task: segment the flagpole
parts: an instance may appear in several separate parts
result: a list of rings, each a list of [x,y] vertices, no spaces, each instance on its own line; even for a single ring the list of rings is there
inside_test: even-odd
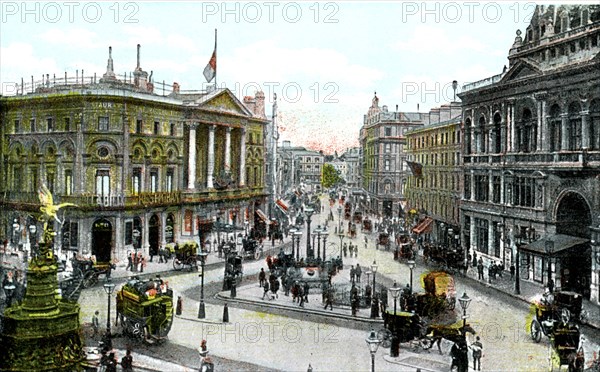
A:
[[[215,42],[214,51],[216,57],[217,51],[217,30],[215,27]],[[215,64],[215,89],[217,89],[217,69]]]

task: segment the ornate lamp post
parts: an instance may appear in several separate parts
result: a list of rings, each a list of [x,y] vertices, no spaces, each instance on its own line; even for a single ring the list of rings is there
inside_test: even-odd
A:
[[[295,240],[294,238],[295,234],[298,230],[294,228],[290,228],[288,231],[288,232],[291,237],[292,246],[292,250],[291,255],[292,253],[292,259],[295,255],[294,244],[295,243],[294,240]]]
[[[116,285],[109,281],[111,280],[107,278],[107,282],[103,285],[103,287],[107,295],[108,304],[107,311],[107,322],[106,341],[106,345],[110,348],[112,349],[111,328],[110,323],[110,321],[111,296],[114,290],[115,286]]]
[[[397,300],[399,296],[402,289],[401,288],[397,286],[396,282],[395,281],[393,287],[389,289],[391,293],[394,300],[394,315],[396,315],[397,307]],[[393,357],[398,357],[399,355],[399,344],[398,339],[394,337],[392,340],[390,352],[390,356]]]
[[[341,233],[341,221],[342,209],[341,205],[337,207],[338,215],[338,233]]]
[[[324,227],[323,232],[323,261],[326,261],[326,244],[328,236],[328,232],[326,227]]]
[[[340,254],[339,256],[341,260],[343,256],[342,251],[342,245],[344,237],[345,237],[343,233],[339,232],[338,235],[340,239]]]
[[[411,294],[413,291],[413,269],[415,268],[416,264],[414,260],[409,260],[407,263],[410,270],[410,288]]]
[[[306,207],[305,209],[305,213],[307,220],[307,237],[306,244],[307,254],[306,252],[307,258],[313,258],[315,254],[313,254],[310,242],[310,230],[311,218],[314,212],[314,210],[310,207]]]
[[[394,300],[394,315],[396,314],[397,306],[397,300],[402,289],[401,288],[397,286],[396,282],[395,281],[393,287],[388,290],[391,292],[391,293]]]
[[[467,296],[466,292],[464,292],[462,297],[459,300],[460,305],[463,310],[463,334],[465,333],[466,323],[467,314],[466,313],[468,307],[472,299]]]
[[[320,258],[320,254],[321,238],[321,234],[323,231],[320,225],[318,225],[316,229],[313,230],[313,234],[317,236],[317,258]],[[314,242],[313,244],[313,249],[314,247]]]
[[[372,330],[367,338],[366,337],[366,342],[369,348],[369,349],[371,356],[371,372],[375,372],[375,355],[379,346],[381,342],[377,336],[375,331]]]
[[[198,254],[201,258],[201,274],[198,275],[201,277],[201,289],[199,306],[198,313],[198,319],[204,319],[205,317],[205,313],[204,292],[204,287],[205,261],[208,254],[207,252],[203,251],[202,251]]]
[[[378,266],[377,265],[375,261],[374,260],[371,266],[371,270],[373,274],[373,298],[375,298],[376,288],[376,274]],[[378,317],[379,316],[378,311],[378,306],[377,301],[372,301],[371,312],[371,318],[373,319]]]
[[[35,252],[35,256],[37,256],[36,241],[37,243],[37,228],[35,224],[33,224],[29,226],[30,238],[30,251],[32,256],[34,256],[34,252]],[[53,246],[53,252],[54,250],[54,244]]]

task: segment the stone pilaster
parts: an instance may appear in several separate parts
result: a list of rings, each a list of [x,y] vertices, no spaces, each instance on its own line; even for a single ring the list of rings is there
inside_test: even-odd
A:
[[[227,126],[225,136],[225,151],[224,166],[225,171],[229,171],[231,167],[231,132],[232,128]]]
[[[568,113],[564,113],[560,115],[561,119],[561,151],[565,151],[569,149],[569,141],[568,132],[569,134],[568,125]]]
[[[587,110],[581,112],[582,128],[582,149],[589,149],[590,147],[590,132],[589,111]]]
[[[214,188],[213,183],[213,179],[215,156],[215,129],[216,129],[215,125],[209,125],[208,149],[208,153],[207,176],[207,182],[206,187],[210,189]]]
[[[239,186],[241,187],[245,186],[246,172],[246,128],[242,128],[241,142],[240,145],[241,150],[240,151],[240,158],[239,179]]]

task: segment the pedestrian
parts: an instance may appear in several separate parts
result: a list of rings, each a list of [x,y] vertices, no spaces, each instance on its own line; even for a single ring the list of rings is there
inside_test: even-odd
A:
[[[354,246],[354,251],[356,259],[358,256],[358,244]]]
[[[354,265],[351,265],[350,274],[350,279],[352,284],[354,284],[355,280],[356,270],[355,272]]]
[[[107,358],[106,362],[105,367],[106,365],[105,372],[117,372],[117,365],[118,363],[116,359],[114,351],[109,354],[108,360]]]
[[[99,320],[98,318],[99,312],[100,311],[96,310],[92,318],[92,322],[93,334],[93,338],[96,338],[98,334],[99,328]]]
[[[510,270],[511,280],[515,279],[514,278],[515,272],[515,268],[514,263],[511,263],[510,268]]]
[[[263,293],[262,299],[264,300],[265,296],[268,294],[269,290],[269,284],[266,280],[263,287],[264,292]]]
[[[475,250],[473,254],[472,265],[473,267],[477,267],[478,262],[477,258],[477,254]]]
[[[278,278],[275,278],[272,283],[271,286],[271,292],[272,292],[274,297],[277,298],[278,298],[278,293],[277,293],[280,287],[280,283]]]
[[[121,364],[123,371],[128,372],[132,372],[133,370],[133,358],[131,354],[131,350],[127,348],[126,354],[121,360]]]
[[[358,291],[354,284],[352,285],[351,294],[351,300],[352,316],[356,316],[358,311],[359,302]]]
[[[305,300],[304,288],[302,285],[298,285],[298,291],[299,305],[300,307],[304,307],[304,298]]]
[[[475,342],[471,345],[472,351],[473,361],[474,365],[472,369],[480,371],[481,369],[481,361],[483,345],[482,344],[478,335]]]
[[[132,270],[133,266],[133,262],[131,254],[131,252],[129,252],[127,256],[127,258],[128,262],[126,267],[126,271]]]
[[[553,293],[554,291],[555,283],[554,285],[554,281],[555,280],[551,279],[550,280],[548,283],[548,288],[550,293]]]
[[[491,283],[492,283],[492,279],[494,276],[494,267],[492,262],[488,267],[488,282]]]
[[[344,257],[347,257],[347,249],[348,251],[347,243],[344,243],[343,248],[343,253]]]
[[[158,252],[159,258],[159,263],[166,263],[166,260],[163,259],[164,255],[163,253],[165,249],[166,248],[163,247],[159,248]]]
[[[178,296],[177,302],[176,305],[176,315],[181,315],[182,313],[182,311],[183,301],[181,296]]]
[[[334,291],[334,287],[331,285],[330,284],[326,291],[325,300],[325,305],[324,309],[327,309],[327,306],[329,306],[331,311],[333,310],[333,306]]]
[[[262,287],[266,282],[266,274],[263,267],[261,270],[259,274],[259,286]]]
[[[297,299],[299,294],[299,286],[297,281],[296,280],[292,286],[291,290],[293,302],[296,302]]]
[[[356,279],[359,284],[361,282],[361,278],[362,270],[360,266],[361,265],[357,263],[355,271]]]
[[[387,288],[381,288],[380,299],[380,305],[381,313],[383,314],[385,313],[387,308],[388,298]]]
[[[365,249],[367,249],[368,243],[368,239],[366,235],[365,234],[364,239]]]
[[[305,302],[308,303],[308,297],[310,288],[309,283],[305,281],[304,284],[304,290]]]
[[[480,257],[477,265],[478,275],[478,279],[480,280],[484,280],[484,270],[483,261],[481,257]]]

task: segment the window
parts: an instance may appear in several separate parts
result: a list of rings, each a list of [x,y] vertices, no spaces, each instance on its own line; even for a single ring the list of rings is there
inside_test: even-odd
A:
[[[173,181],[174,171],[172,168],[168,168],[170,169],[167,169],[166,178],[166,191],[168,192],[172,192],[173,190]]]
[[[557,49],[554,48],[550,49],[550,56],[551,58],[555,58],[556,56],[556,50]]]
[[[600,99],[594,99],[590,104],[589,114],[590,128],[590,145],[591,149],[596,150],[600,149]]]
[[[488,245],[489,231],[488,229],[489,223],[486,219],[475,218],[475,222],[477,245],[477,250],[484,254],[488,254]]]
[[[16,191],[21,191],[22,187],[22,168],[18,167],[14,167],[13,182],[13,190]]]
[[[384,170],[386,171],[390,171],[390,161],[389,159],[385,159],[384,164]]]
[[[582,122],[580,113],[581,109],[579,103],[574,102],[569,105],[568,114],[569,115],[568,119],[569,149],[570,151],[580,150],[582,146]]]
[[[492,202],[495,203],[500,203],[500,197],[501,181],[501,177],[499,176],[493,176],[492,179],[493,188],[492,197]]]
[[[125,223],[125,245],[131,245],[133,242],[133,222],[131,221],[129,221]]]
[[[306,160],[306,162],[311,162],[311,158],[309,157],[307,157]]]
[[[20,126],[20,120],[14,120],[14,133],[19,133],[21,129]]]
[[[501,133],[502,135],[501,126],[501,117],[499,113],[497,113],[493,116],[494,130],[494,146],[495,144],[494,152],[497,153],[501,153],[502,149],[502,138]]]
[[[385,136],[391,136],[392,134],[392,128],[390,127],[385,127]]]
[[[465,175],[464,182],[464,198],[467,200],[471,199],[471,176],[469,175]]]
[[[160,126],[160,122],[158,121],[154,121],[154,125],[153,130],[154,135],[158,135],[159,133]]]
[[[64,183],[65,188],[64,190],[64,194],[67,195],[72,195],[73,189],[73,187],[72,170],[68,169],[70,170],[65,170],[64,177],[65,182]]]
[[[96,194],[102,196],[110,196],[110,174],[109,170],[96,170]]]
[[[536,130],[534,122],[531,111],[527,108],[525,108],[522,113],[520,121],[516,123],[516,144],[519,152],[527,152],[535,151],[536,137]]]
[[[170,136],[175,136],[175,133],[176,127],[174,122],[171,122],[170,125]]]
[[[36,131],[36,120],[37,119],[33,118],[31,119],[30,120],[30,130],[32,133]]]
[[[560,108],[556,103],[550,108],[548,120],[548,126],[550,135],[549,142],[551,152],[560,151],[561,149],[561,125]]]
[[[150,191],[153,192],[157,192],[158,190],[158,172],[156,169],[152,169],[150,173]]]
[[[498,222],[493,222],[494,238],[493,242],[494,248],[494,256],[498,258],[500,258],[501,250],[501,229]]]
[[[390,153],[391,151],[391,144],[387,143],[385,145],[385,153]]]
[[[48,171],[46,175],[46,181],[47,187],[51,194],[54,194],[54,171]]]
[[[71,129],[71,118],[69,117],[65,117],[64,120],[64,131],[70,131]]]
[[[133,195],[137,195],[140,193],[141,189],[141,169],[139,168],[134,168],[132,174],[132,193]]]
[[[489,180],[488,176],[484,175],[476,175],[474,176],[475,188],[475,200],[478,201],[488,201],[488,196]]]
[[[470,119],[466,119],[465,124],[465,151],[466,155],[471,154],[472,150],[471,145],[471,121]]]
[[[105,116],[101,116],[103,117],[98,117],[98,130],[101,131],[108,131],[109,129],[109,118]]]
[[[54,130],[54,119],[52,118],[47,118],[47,131],[49,132],[53,132]]]
[[[535,179],[531,178],[521,177],[516,177],[513,182],[513,204],[517,206],[528,207],[534,207],[535,199]]]
[[[136,124],[136,131],[134,131],[138,134],[141,134],[142,132],[143,123],[141,119],[137,119]]]

